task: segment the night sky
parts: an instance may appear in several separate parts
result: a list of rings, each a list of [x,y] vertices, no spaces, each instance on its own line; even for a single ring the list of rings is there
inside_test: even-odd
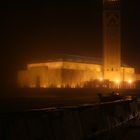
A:
[[[1,85],[6,86],[12,86],[16,85],[16,75],[18,70],[24,69],[27,63],[45,60],[48,55],[55,53],[59,53],[79,55],[88,56],[98,57],[102,57],[102,0],[87,0],[83,1],[79,0],[65,0],[61,1],[57,0],[44,0],[40,1],[36,1],[28,2],[23,1],[13,2],[15,1],[1,3],[0,9],[1,23],[0,21],[1,44],[0,48],[1,78]],[[139,56],[140,48],[139,43],[140,45],[140,1],[136,0],[123,0],[122,7],[121,6],[122,12],[122,61],[129,65],[136,67],[136,71],[140,72]]]

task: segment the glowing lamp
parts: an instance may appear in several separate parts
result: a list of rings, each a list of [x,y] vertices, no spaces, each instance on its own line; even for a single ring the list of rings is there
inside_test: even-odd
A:
[[[98,80],[103,81],[103,78],[102,77]]]
[[[128,83],[131,84],[132,82],[132,80],[128,80]]]
[[[118,84],[120,83],[120,80],[117,80],[115,81],[117,85]]]

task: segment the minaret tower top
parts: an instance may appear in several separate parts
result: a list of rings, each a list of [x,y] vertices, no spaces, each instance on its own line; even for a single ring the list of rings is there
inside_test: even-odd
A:
[[[120,9],[120,1],[122,0],[103,0],[103,4],[105,9],[108,10],[115,10]]]

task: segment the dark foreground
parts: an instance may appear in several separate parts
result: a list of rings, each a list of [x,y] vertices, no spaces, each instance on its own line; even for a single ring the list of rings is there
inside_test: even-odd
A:
[[[136,121],[131,127],[127,128],[123,138],[123,140],[139,140],[140,138],[140,119],[139,117]]]
[[[0,139],[9,140],[97,140],[131,140],[131,139],[135,140],[139,137],[140,129],[140,121],[138,117],[138,113],[139,111],[137,107],[136,100],[123,100],[112,102],[101,103],[97,93],[105,93],[105,95],[109,94],[113,91],[98,90],[92,89],[69,89],[61,90],[63,89],[35,90],[31,89],[29,90],[25,89],[23,90],[17,90],[9,91],[1,97],[0,106],[1,111],[0,116]],[[120,91],[121,94],[126,94],[127,95],[129,91]],[[128,94],[133,94],[137,91],[132,91]],[[136,92],[139,93],[139,91]]]
[[[120,140],[123,136],[125,132],[125,128],[132,124],[138,116],[138,109],[135,100],[125,100],[121,101],[117,101],[105,103],[91,105],[77,106],[54,108],[49,108],[37,110],[33,110],[18,112],[2,113],[0,117],[0,139],[5,140],[112,140],[110,139]]]

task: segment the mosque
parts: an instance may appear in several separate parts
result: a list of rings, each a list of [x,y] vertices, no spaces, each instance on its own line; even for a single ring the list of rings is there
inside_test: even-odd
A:
[[[120,8],[120,4],[121,0],[103,0],[103,21],[102,19],[103,25],[103,55],[102,59],[95,58],[90,57],[86,57],[71,55],[62,55],[49,58],[46,62],[38,63],[28,64],[26,70],[22,70],[18,72],[18,85],[21,87],[29,87],[34,88],[38,87],[43,88],[65,88],[69,87],[70,88],[94,87],[99,88],[97,87],[108,88],[135,88],[135,82],[137,79],[135,72],[135,68],[124,65],[121,61],[121,25]]]

